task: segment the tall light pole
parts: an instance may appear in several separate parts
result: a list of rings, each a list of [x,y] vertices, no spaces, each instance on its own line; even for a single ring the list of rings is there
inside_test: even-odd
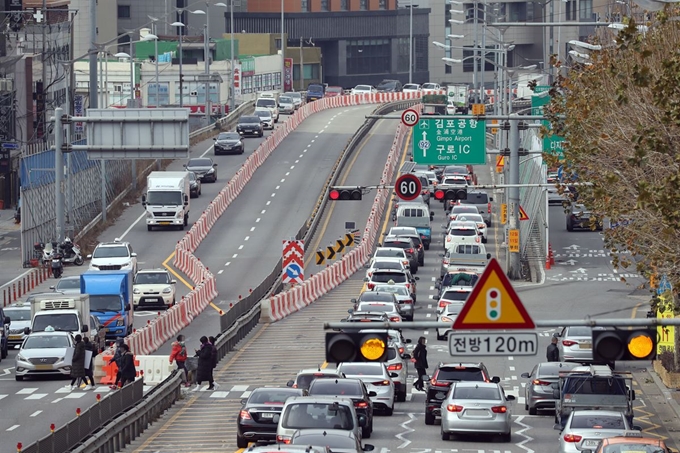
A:
[[[182,42],[183,28],[186,26],[181,22],[174,22],[170,25],[179,28],[179,51],[178,49],[179,57],[179,89],[180,93],[179,106],[183,108],[183,73],[182,75],[183,68],[182,61],[183,63],[182,56]]]
[[[155,105],[158,109],[160,107],[159,96],[159,66],[158,57],[159,59],[158,50],[158,39],[154,39],[155,64],[155,83],[156,87],[155,94]],[[149,16],[146,16],[153,21],[152,26],[152,34],[157,36],[156,27],[157,27],[156,22],[160,19]]]
[[[284,0],[281,0],[281,53],[282,57],[281,64],[281,90],[283,93],[285,86],[285,49],[286,45],[284,42]]]
[[[133,45],[140,42],[147,42],[152,40],[157,41],[158,37],[153,34],[148,34],[141,39],[137,41],[130,41],[130,53],[120,52],[115,54],[114,57],[119,58],[128,58],[130,62],[130,77],[131,91],[130,98],[133,102],[135,99],[135,77],[133,52],[134,48]]]
[[[235,107],[235,89],[234,66],[235,61],[234,56],[234,17],[233,12],[234,4],[233,0],[230,0],[230,7],[229,5],[230,13],[230,69],[231,73],[230,80],[229,112],[230,113],[234,111]]]
[[[413,4],[413,0],[411,0],[409,7],[410,12],[409,17],[409,77],[408,79],[409,83],[412,83],[413,61],[413,9],[414,5]]]

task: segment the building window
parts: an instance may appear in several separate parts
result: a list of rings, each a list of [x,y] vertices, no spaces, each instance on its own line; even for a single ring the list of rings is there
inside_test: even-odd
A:
[[[279,38],[275,38],[275,47],[277,50],[281,50],[281,39]]]
[[[309,0],[301,0],[301,11],[304,12],[310,12],[310,4]]]
[[[367,10],[367,6],[368,0],[360,0],[360,10],[364,11]]]
[[[567,21],[573,20],[577,20],[576,9],[576,0],[570,0],[566,2],[566,9],[565,13],[566,13],[565,17]]]
[[[169,93],[169,85],[167,82],[158,84],[152,83],[148,84],[148,96],[147,105],[152,106],[161,107],[170,104]],[[119,88],[122,90],[122,87]]]
[[[580,0],[579,9],[580,19],[591,20],[593,15],[593,4],[592,0]]]
[[[329,0],[321,0],[321,11],[329,11]]]
[[[381,10],[385,10],[386,8],[386,0],[379,0],[379,9]]]
[[[346,54],[346,58],[347,74],[386,74],[391,73],[391,45],[388,39],[375,39],[371,40],[359,40],[347,41]]]
[[[312,80],[319,80],[320,70],[319,64],[304,64],[304,73],[303,71],[304,80],[308,82]],[[300,80],[300,65],[294,65],[293,72],[293,80]]]
[[[519,2],[515,3],[510,3],[509,6],[510,10],[509,17],[509,22],[518,22],[527,20],[527,4],[523,2]]]
[[[445,64],[445,74],[451,74],[452,72],[452,68],[449,64]]]
[[[117,7],[117,11],[118,19],[130,19],[131,17],[131,9],[130,5],[118,5]]]
[[[398,43],[397,64],[397,72],[401,73],[405,73],[409,71],[409,43],[410,39],[407,37],[405,38],[399,38],[397,42]]]
[[[341,0],[340,7],[341,11],[348,11],[349,9],[348,4],[348,0]]]

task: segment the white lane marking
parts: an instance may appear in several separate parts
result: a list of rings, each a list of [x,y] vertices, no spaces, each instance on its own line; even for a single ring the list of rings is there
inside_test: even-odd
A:
[[[224,270],[219,270],[218,273],[218,275],[223,273]]]
[[[239,255],[237,254],[235,254],[231,257],[234,258],[235,258]]]
[[[508,360],[514,360],[514,357],[512,356],[508,356]]]
[[[58,398],[54,400],[51,403],[53,404],[58,403],[64,399],[62,398]]]
[[[307,151],[307,149],[303,150],[303,153],[306,153]]]
[[[285,182],[285,178],[283,179],[280,180],[281,183]]]
[[[236,385],[232,387],[230,391],[237,392],[243,392],[247,390],[249,386],[247,385]]]
[[[426,330],[422,333],[425,335],[428,335],[429,333],[430,332]]]
[[[18,428],[21,425],[14,425],[6,429],[6,431],[12,431]]]
[[[430,309],[432,309],[432,304],[428,304],[427,308]]]
[[[35,417],[42,413],[43,411],[41,410],[39,410],[35,412],[30,415],[30,417]]]
[[[214,145],[211,145],[200,157],[202,158],[208,154],[214,147]]]
[[[296,165],[298,162],[299,164],[299,159],[297,160],[295,160]]]
[[[318,135],[316,135],[315,139],[312,139],[310,143],[314,143],[316,138],[318,138]]]
[[[524,416],[519,416],[514,420],[518,425],[523,426],[521,430],[515,432],[515,434],[526,438],[520,442],[514,444],[523,449],[528,453],[534,453],[534,450],[523,445],[535,439],[524,433],[532,428],[530,426],[523,423]]]
[[[261,213],[261,214],[265,214],[266,212],[266,210],[262,210]]]
[[[251,230],[251,232],[255,230],[255,227],[251,227],[250,232]]]
[[[300,154],[299,157],[300,158],[304,157],[304,155],[302,154]]]
[[[48,395],[46,394],[41,394],[35,393],[37,394],[32,394],[23,399],[27,400],[38,400],[43,398]]]
[[[285,175],[285,176],[289,176],[290,174],[290,172],[286,172]]]
[[[247,391],[243,392],[240,398],[243,399],[248,398],[252,392],[252,391],[247,390],[249,391]]]
[[[146,211],[138,217],[124,232],[119,238],[122,240],[132,229],[135,225],[141,221],[146,215],[147,214]]]
[[[293,164],[290,168],[291,170],[295,168],[295,167]]]
[[[271,196],[271,197],[275,197],[276,193],[272,193]]]
[[[395,437],[403,441],[403,443],[396,448],[404,448],[409,445],[412,441],[405,438],[403,436],[416,431],[407,425],[414,421],[416,417],[413,413],[408,413],[409,418],[410,419],[399,425],[406,430],[401,433],[395,435]]]
[[[244,246],[242,245],[241,244],[238,248],[238,250],[242,250]]]
[[[260,222],[261,219],[259,218],[257,218],[255,222],[257,223]]]
[[[1,400],[7,397],[9,395],[0,395],[0,400]]]
[[[244,240],[247,241],[248,241],[250,237],[248,236],[246,236]]]
[[[275,189],[275,190],[279,190],[280,189],[280,185],[277,185]],[[273,197],[275,194],[272,194]]]
[[[426,317],[430,318],[428,317],[431,317],[432,314],[431,313],[427,313],[426,316]]]
[[[271,203],[271,200],[270,200],[266,202],[266,204],[268,207]],[[275,194],[272,194],[273,197]]]
[[[515,367],[514,366],[510,366],[508,367],[510,371],[515,371]]]
[[[25,388],[18,391],[17,394],[31,394],[38,390],[38,388]]]
[[[232,263],[230,262],[228,262],[224,265],[227,266],[228,266]]]

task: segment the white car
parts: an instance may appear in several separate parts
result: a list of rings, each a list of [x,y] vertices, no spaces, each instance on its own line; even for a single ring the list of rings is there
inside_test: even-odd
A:
[[[25,337],[15,360],[15,381],[21,381],[28,376],[43,376],[47,375],[60,376],[69,376],[71,372],[71,363],[65,360],[66,354],[68,348],[73,348],[74,342],[69,332],[57,331],[47,331],[43,332],[35,332]]]
[[[396,395],[395,390],[395,384],[392,378],[397,378],[399,374],[392,372],[388,372],[385,364],[381,362],[344,362],[337,365],[337,371],[344,374],[346,378],[356,378],[363,381],[368,392],[375,392],[376,396],[370,396],[375,409],[381,410],[390,417],[393,413]]]
[[[474,244],[481,243],[480,235],[476,225],[474,222],[462,222],[454,221],[449,224],[446,234],[444,244],[444,248],[448,250],[459,244]]]
[[[271,111],[267,109],[258,109],[254,111],[253,115],[259,117],[261,125],[263,129],[267,129],[274,130],[274,120],[272,116]]]
[[[441,312],[438,312],[437,318],[437,322],[444,322],[449,324],[449,326],[445,328],[437,328],[436,330],[437,340],[447,340],[449,332],[453,331],[452,325],[462,309],[463,305],[463,302],[459,303],[451,301],[444,300],[445,304]]]
[[[355,307],[355,311],[362,312],[376,312],[385,313],[389,318],[390,322],[402,322],[402,317],[399,310],[396,304],[388,302],[367,301],[363,302],[359,302]]]
[[[453,101],[448,101],[446,108],[447,115],[455,115],[456,113],[456,107]]]
[[[452,287],[445,288],[437,304],[437,314],[440,315],[448,305],[452,304],[461,306],[462,307],[472,291],[473,286],[450,286]]]
[[[560,433],[558,440],[559,446],[559,453],[579,453],[584,450],[594,451],[603,438],[622,436],[631,430],[639,430],[639,427],[631,427],[623,414],[617,411],[603,410],[575,410],[571,412],[564,428]],[[650,451],[640,445],[641,448],[633,448],[619,451]],[[662,449],[652,451],[664,451]]]
[[[279,122],[279,111],[277,101],[274,97],[261,97],[256,100],[255,107],[258,111],[260,109],[265,109],[269,110],[272,116],[275,123]]]
[[[377,89],[369,85],[357,85],[351,90],[351,94],[353,95],[358,94],[372,94],[377,93]]]
[[[442,87],[437,83],[425,83],[421,85],[422,90],[422,94],[438,94],[442,89]]]
[[[404,249],[393,247],[378,247],[374,254],[373,259],[378,258],[397,258],[401,259],[403,264],[408,267],[410,266],[410,261]]]
[[[99,243],[95,248],[92,254],[87,256],[90,260],[89,270],[124,270],[131,269],[134,275],[137,271],[137,254],[133,252],[131,245],[127,242],[122,242],[117,238],[112,242],[107,242]]]
[[[301,93],[297,92],[287,92],[282,95],[288,97],[289,97],[293,100],[295,107],[296,111],[302,105],[303,101],[303,99]]]
[[[375,270],[383,269],[406,270],[408,269],[408,264],[404,264],[404,259],[400,257],[388,258],[379,257],[377,258],[372,258],[367,265],[366,264],[367,269],[365,277],[370,278]]]
[[[168,309],[176,303],[176,280],[172,279],[169,272],[164,269],[143,269],[138,272],[135,277],[133,287],[133,304],[136,311],[139,306],[161,306]]]
[[[402,92],[407,93],[419,93],[423,92],[419,84],[408,83],[402,86]]]
[[[81,294],[80,277],[79,275],[77,276],[72,276],[64,277],[60,278],[57,284],[49,287],[54,291],[59,292],[65,294]]]
[[[478,208],[473,205],[454,205],[449,213],[449,221],[454,221],[458,220],[458,216],[464,214],[480,214]]]
[[[296,109],[294,101],[291,97],[285,96],[279,96],[279,109],[280,113],[289,114],[293,114]]]
[[[488,243],[487,229],[487,225],[482,215],[478,214],[463,213],[457,215],[457,221],[466,222],[470,221],[476,223],[478,231],[481,233],[481,239],[482,243]]]

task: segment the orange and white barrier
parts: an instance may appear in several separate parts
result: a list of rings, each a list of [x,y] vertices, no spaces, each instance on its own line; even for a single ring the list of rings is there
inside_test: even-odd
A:
[[[51,274],[50,268],[46,267],[36,267],[26,272],[20,276],[0,287],[0,291],[2,294],[2,306],[5,307],[14,302],[20,299],[40,284],[50,278]]]

